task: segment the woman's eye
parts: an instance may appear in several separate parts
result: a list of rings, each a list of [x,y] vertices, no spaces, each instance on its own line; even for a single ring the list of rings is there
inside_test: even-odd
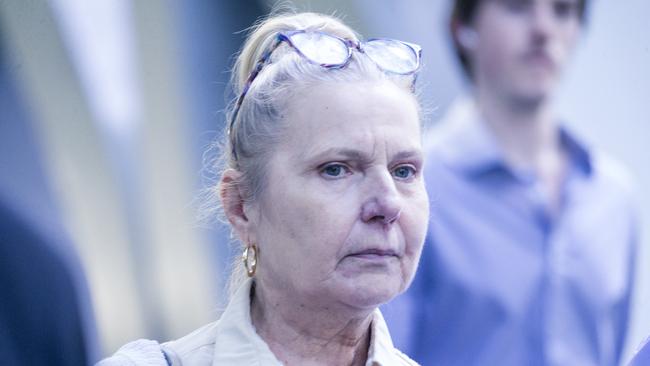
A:
[[[331,164],[327,165],[321,169],[321,174],[327,177],[332,178],[339,178],[344,176],[349,173],[349,169],[345,166],[341,164]]]
[[[393,175],[397,178],[403,180],[409,179],[413,177],[416,173],[416,169],[412,166],[406,165],[396,167],[393,171]]]

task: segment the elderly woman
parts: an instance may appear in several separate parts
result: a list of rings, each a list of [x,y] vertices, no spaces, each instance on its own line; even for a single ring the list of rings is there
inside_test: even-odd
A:
[[[219,191],[224,213],[243,246],[242,276],[234,274],[237,289],[220,319],[178,340],[162,344],[141,340],[128,344],[101,365],[412,365],[416,363],[395,349],[378,307],[405,290],[413,278],[424,239],[428,215],[428,201],[422,178],[422,154],[419,106],[413,90],[420,54],[419,46],[385,38],[361,42],[352,30],[333,17],[307,13],[273,17],[258,25],[249,37],[237,61],[232,81],[239,95],[230,112],[223,171]]]

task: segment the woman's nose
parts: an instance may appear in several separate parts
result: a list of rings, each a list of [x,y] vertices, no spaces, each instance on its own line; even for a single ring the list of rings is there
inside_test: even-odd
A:
[[[394,223],[400,218],[401,210],[394,200],[387,199],[383,197],[376,197],[364,203],[361,215],[362,220],[367,223],[380,223],[384,225],[388,225]]]
[[[401,212],[401,208],[398,191],[394,181],[388,173],[388,177],[381,177],[381,179],[376,179],[368,183],[368,194],[361,208],[361,217],[364,222],[369,223],[377,222],[386,225],[392,224],[400,218]]]

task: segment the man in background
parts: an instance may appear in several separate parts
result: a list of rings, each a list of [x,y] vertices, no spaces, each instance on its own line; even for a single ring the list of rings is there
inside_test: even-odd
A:
[[[426,177],[431,203],[431,222],[418,273],[409,291],[383,309],[398,347],[424,365],[613,365],[620,364],[628,320],[636,241],[636,217],[632,203],[631,182],[623,169],[605,155],[582,142],[568,130],[554,109],[554,98],[561,75],[584,27],[587,0],[455,0],[450,23],[453,45],[470,86],[470,96],[457,101],[428,139]]]

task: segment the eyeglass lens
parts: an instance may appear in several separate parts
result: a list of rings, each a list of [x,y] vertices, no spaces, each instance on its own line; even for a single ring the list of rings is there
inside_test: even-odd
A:
[[[306,57],[313,62],[322,65],[329,65],[333,66],[342,65],[347,62],[350,52],[348,47],[342,40],[322,33],[312,32],[295,33],[289,38],[293,45]]]
[[[410,73],[416,70],[418,66],[417,56],[412,48],[401,42],[393,40],[380,39],[365,42],[362,46],[364,53],[374,61],[383,70],[399,74],[403,74]]]

